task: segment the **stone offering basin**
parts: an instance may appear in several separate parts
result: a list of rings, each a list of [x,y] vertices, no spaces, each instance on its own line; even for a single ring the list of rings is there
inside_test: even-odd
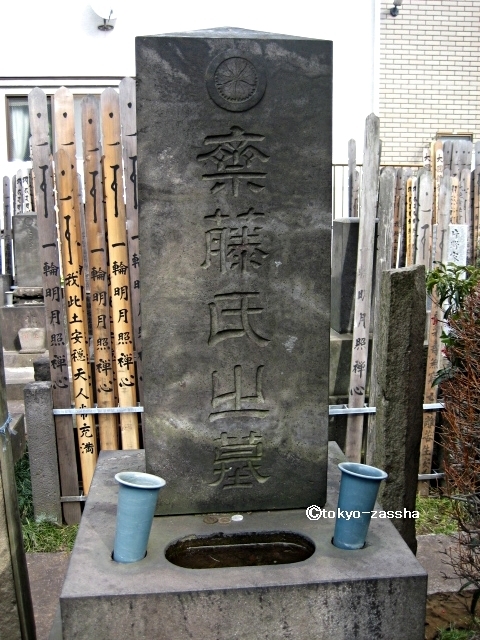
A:
[[[123,470],[145,470],[144,451],[105,451],[100,455],[60,599],[62,635],[52,636],[51,640],[116,640],[127,637],[131,640],[321,640],[399,640],[423,640],[427,576],[389,520],[372,520],[365,548],[354,551],[339,550],[331,544],[335,520],[325,517],[311,522],[303,509],[235,513],[243,519],[224,513],[155,517],[145,559],[128,565],[114,562],[111,558],[114,537],[118,486],[114,474]],[[336,444],[330,443],[327,509],[334,510],[337,502],[339,481],[338,463],[344,459]],[[291,553],[299,555],[294,562],[283,562]]]
[[[315,544],[307,538],[296,533],[285,531],[272,532],[236,533],[229,534],[221,533],[204,536],[190,536],[172,543],[166,550],[165,556],[170,563],[181,567],[195,569],[212,569],[226,567],[258,566],[296,563],[307,559],[315,552]]]

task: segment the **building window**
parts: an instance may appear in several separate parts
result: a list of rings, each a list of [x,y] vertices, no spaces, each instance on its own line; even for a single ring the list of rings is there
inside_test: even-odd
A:
[[[30,151],[29,140],[31,135],[29,123],[28,96],[12,96],[7,98],[7,124],[8,146],[8,161],[30,161]],[[51,140],[51,101],[48,96],[47,103],[50,142]]]
[[[465,132],[458,133],[448,132],[437,132],[436,136],[436,140],[439,140],[443,142],[448,141],[453,141],[451,142],[460,141],[466,141],[473,142],[473,133]]]

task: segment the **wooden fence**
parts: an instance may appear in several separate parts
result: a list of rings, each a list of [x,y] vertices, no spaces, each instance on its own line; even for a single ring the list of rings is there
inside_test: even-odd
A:
[[[83,179],[77,169],[73,94],[62,86],[53,97],[53,132],[49,130],[46,94],[37,87],[29,95],[32,175],[19,172],[10,186],[8,178],[4,179],[4,273],[12,273],[11,213],[36,212],[42,269],[47,332],[63,511],[67,523],[79,522],[80,502],[88,493],[99,449],[135,449],[142,445],[139,402],[142,398],[141,357],[140,271],[138,243],[135,101],[135,81],[127,77],[120,83],[119,90],[107,89],[99,97],[87,96],[82,103]],[[56,152],[52,153],[51,136],[55,142]]]
[[[382,229],[391,229],[378,243],[376,283],[380,282],[380,270],[387,268],[394,268],[422,264],[429,270],[437,263],[452,263],[458,265],[477,264],[479,259],[480,145],[464,140],[434,141],[424,149],[422,166],[383,168],[380,173],[372,164],[372,159],[379,159],[378,136],[369,136],[366,141],[364,161],[361,175],[356,164],[354,141],[349,143],[349,164],[336,171],[338,184],[340,175],[346,188],[341,196],[336,195],[337,209],[354,216],[360,215],[360,235],[355,304],[355,329],[360,324],[363,333],[353,337],[349,407],[362,406],[364,398],[367,360],[366,353],[360,358],[357,346],[365,343],[365,323],[369,318],[372,281],[370,277],[365,280],[373,260],[371,221],[372,212],[379,216]],[[424,405],[436,404],[438,387],[433,384],[438,371],[443,366],[440,340],[443,316],[442,308],[432,301],[427,331],[428,354],[424,396]],[[419,474],[430,474],[435,436],[436,412],[426,409],[424,418]],[[348,418],[346,454],[352,460],[360,461],[363,439],[363,416],[352,415]],[[429,482],[422,479],[419,483],[419,492],[424,495],[428,494]],[[371,229],[366,241],[362,234],[362,228]],[[375,384],[375,372],[371,371],[371,389]],[[379,183],[380,195],[377,201]]]

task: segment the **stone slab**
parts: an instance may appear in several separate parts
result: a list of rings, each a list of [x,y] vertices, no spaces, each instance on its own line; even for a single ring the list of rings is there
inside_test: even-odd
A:
[[[41,356],[36,358],[33,362],[34,373],[34,377],[35,381],[51,381],[51,377],[50,360],[47,354],[46,356]]]
[[[58,601],[68,564],[70,554],[65,552],[58,552],[54,553],[27,553],[26,555],[35,620],[37,640],[48,640],[58,606]]]
[[[5,366],[5,373],[6,383],[7,401],[23,401],[23,394],[25,385],[33,381],[33,367],[29,366],[16,366],[18,367]],[[23,356],[27,354],[17,354]]]
[[[19,367],[24,368],[28,367],[33,369],[33,362],[39,358],[39,354],[28,354],[20,353],[16,351],[4,351],[4,360],[6,368],[14,369]],[[45,351],[41,356],[48,357],[48,351]],[[8,382],[8,371],[7,373],[7,384]]]
[[[423,640],[427,576],[389,520],[372,520],[366,547],[355,552],[336,549],[331,543],[334,519],[308,520],[303,510],[243,513],[243,522],[207,524],[202,515],[161,516],[155,518],[145,560],[129,565],[117,564],[111,560],[115,526],[117,491],[114,474],[121,470],[141,470],[145,468],[144,451],[101,452],[60,599],[64,640],[111,639],[123,637],[146,640],[201,640],[208,638],[247,640],[266,638],[272,640],[305,638],[349,640]],[[295,564],[213,569],[185,569],[172,564],[165,559],[165,550],[175,540],[189,536],[234,531],[294,531],[305,536],[314,543],[316,550],[310,558]],[[331,442],[327,509],[334,509],[337,504],[339,476],[337,463],[344,458],[336,444]]]
[[[193,513],[235,509],[296,508],[324,502],[327,451],[331,214],[331,113],[332,47],[330,42],[231,29],[137,38],[137,106],[142,296],[143,373],[145,392],[145,437],[148,471],[169,475],[161,508],[163,513]],[[228,78],[240,74],[237,84]]]
[[[45,516],[54,521],[62,524],[62,512],[60,498],[60,485],[58,467],[56,435],[51,390],[51,382],[46,381],[28,383],[24,388],[25,411],[28,433],[30,468],[32,487],[32,492],[35,517]]]
[[[359,224],[359,217],[333,219],[332,240],[332,284],[331,307],[331,328],[340,334],[353,332],[354,301],[357,259]]]
[[[45,308],[44,304],[26,305],[17,305],[10,307],[4,306],[0,308],[0,315],[2,331],[3,346],[6,351],[20,351],[21,347],[18,335],[19,329],[26,327],[35,327],[46,328]]]
[[[26,447],[26,434],[24,414],[22,413],[11,413],[12,420],[9,426],[11,434],[10,440],[11,442],[13,463],[17,462],[22,458],[25,453]]]
[[[417,537],[418,544],[416,556],[419,562],[425,569],[428,573],[428,587],[427,591],[428,595],[454,593],[458,592],[464,583],[464,581],[456,575],[452,566],[449,560],[448,554],[455,553],[458,549],[458,544],[454,536],[450,536],[443,534],[428,534]]]
[[[38,235],[37,216],[35,213],[15,215],[12,218],[14,251],[15,259],[15,281],[17,286],[22,287],[43,287]]]
[[[426,289],[425,284],[425,269],[423,265],[391,270],[386,270],[382,274],[377,336],[375,368],[376,376],[376,390],[373,398],[376,414],[370,418],[369,430],[368,462],[386,471],[389,477],[380,487],[379,500],[387,510],[415,510],[420,450],[422,436],[425,369],[424,349],[423,345]],[[409,518],[395,520],[395,526],[415,554],[417,546],[414,521]]]

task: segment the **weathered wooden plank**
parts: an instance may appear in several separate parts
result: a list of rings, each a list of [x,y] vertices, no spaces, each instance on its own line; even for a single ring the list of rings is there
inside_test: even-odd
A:
[[[352,217],[359,217],[359,209],[360,187],[360,170],[355,171],[354,179],[352,199]]]
[[[424,147],[422,155],[422,160],[423,168],[428,171],[431,171],[432,167],[432,165],[431,146],[429,145]]]
[[[83,266],[85,285],[85,290],[87,294],[90,292],[90,275],[88,253],[86,235],[85,206],[84,202],[83,191],[84,186],[81,173],[77,173],[77,188],[79,196],[80,217],[81,245],[80,249],[82,253],[81,263]],[[88,309],[89,300],[87,295],[86,300],[86,305]]]
[[[434,290],[432,298],[432,304],[427,338],[428,344],[426,378],[425,382],[424,403],[431,403],[436,402],[438,387],[433,385],[439,366],[441,328],[443,317],[443,311],[436,301],[436,293]],[[447,256],[448,234],[448,227],[450,215],[451,195],[451,180],[450,176],[444,176],[440,182],[439,203],[437,230],[437,239],[434,260],[438,262],[445,262]],[[419,473],[424,474],[431,472],[431,466],[434,442],[436,412],[424,412],[419,468]],[[429,494],[429,481],[420,481],[418,487],[419,494],[425,496]]]
[[[3,179],[3,196],[4,236],[4,248],[5,264],[4,271],[5,275],[12,275],[13,262],[12,251],[12,214],[11,185],[9,177],[5,176]]]
[[[380,174],[379,185],[377,251],[375,270],[375,286],[373,304],[373,318],[374,326],[372,352],[372,365],[370,379],[370,398],[375,398],[377,390],[377,379],[374,365],[376,357],[376,351],[378,344],[377,336],[380,301],[381,273],[385,270],[390,268],[391,262],[392,245],[391,241],[394,215],[394,205],[396,186],[396,171],[391,167],[383,169]],[[366,460],[367,464],[372,464],[375,455],[376,427],[375,414],[370,414],[368,420]],[[408,198],[412,199],[411,189]]]
[[[23,190],[22,199],[23,197],[22,205],[23,213],[28,213],[32,212],[31,191],[32,185],[31,187],[30,173],[30,169],[24,169],[22,176],[22,192]]]
[[[80,230],[77,226],[74,208],[74,186],[77,177],[71,170],[71,164],[69,156],[63,148],[56,153],[56,183],[58,191],[58,205],[59,233],[61,240],[61,247],[67,322],[70,347],[73,393],[76,408],[89,408],[93,406],[92,390],[90,369],[88,361],[88,334],[87,317],[85,311],[85,290],[83,274],[79,260],[78,245],[80,241]],[[76,417],[78,446],[80,455],[84,495],[88,494],[96,463],[97,455],[96,428],[92,414],[83,414]]]
[[[451,191],[451,178],[448,176],[443,176],[440,182],[438,218],[437,225],[437,242],[436,242],[434,258],[435,263],[445,262],[447,260],[448,244],[448,227],[450,223]]]
[[[444,160],[444,170],[447,169],[451,172],[451,165],[452,157],[453,145],[451,140],[447,140],[443,142]]]
[[[469,228],[467,224],[450,224],[448,227],[448,251],[446,261],[448,263],[452,263],[457,265],[464,266],[467,264]]]
[[[76,226],[80,231],[81,227],[80,215],[81,217],[80,197],[77,179],[76,177],[78,172],[77,167],[75,130],[75,119],[73,93],[65,87],[61,87],[55,92],[53,101],[54,107],[54,123],[56,150],[64,149],[70,162],[72,172],[74,177],[73,182],[73,191],[74,211],[76,218]],[[79,264],[83,272],[83,252],[80,235],[80,240],[76,248],[79,254]]]
[[[413,178],[412,187],[412,200],[413,198],[412,207],[412,240],[411,238],[412,246],[412,264],[415,264],[416,260],[416,241],[418,229],[418,189],[419,181],[424,169],[420,169],[417,173],[417,176]]]
[[[459,147],[459,165],[460,171],[467,169],[471,169],[471,165],[472,143],[468,140],[461,140]]]
[[[136,354],[136,364],[140,401],[143,406],[142,342],[141,331],[140,269],[140,259],[138,224],[137,158],[136,100],[135,80],[131,78],[125,78],[120,82],[119,89],[120,116],[122,133],[123,163],[125,174],[125,179],[127,234],[132,316],[132,321],[134,332],[134,346]]]
[[[363,180],[362,203],[360,221],[356,281],[356,288],[352,353],[349,390],[349,407],[362,407],[365,402],[365,394],[368,360],[368,350],[372,287],[373,259],[373,242],[377,205],[380,153],[379,118],[372,114],[366,118],[363,172]],[[349,460],[360,462],[363,433],[363,415],[350,415],[347,422],[346,455]]]
[[[479,240],[479,228],[480,206],[480,142],[475,142],[474,155],[475,160],[474,164],[473,193],[473,218],[474,240],[474,263],[476,264],[479,254],[478,246]]]
[[[405,257],[405,266],[410,266],[412,263],[411,259],[412,249],[411,243],[412,225],[412,207],[413,203],[412,184],[413,180],[411,176],[406,183],[406,194],[405,217],[405,244],[406,248]]]
[[[35,209],[34,197],[35,189],[35,184],[33,171],[34,170],[30,169],[28,170],[30,189],[30,195],[31,209],[34,213]],[[31,153],[31,148],[30,150],[30,155]],[[31,138],[30,141],[31,143]]]
[[[461,145],[461,141],[455,140],[452,145],[451,171],[451,176],[458,178],[460,173],[460,161],[461,155],[460,151]]]
[[[356,141],[352,139],[348,141],[348,215],[351,217],[355,217],[358,215],[354,209],[354,197],[356,178]]]
[[[421,176],[418,188],[418,224],[416,242],[416,255],[415,264],[424,264],[428,270],[430,268],[431,252],[432,220],[433,196],[433,181],[431,171],[426,171]]]
[[[391,267],[395,268],[398,254],[398,250],[400,231],[400,199],[402,175],[402,169],[396,169],[395,201],[394,199],[394,210],[392,250],[392,260]]]
[[[55,138],[57,150],[64,150],[68,159],[72,176],[72,193],[73,205],[71,213],[74,218],[77,238],[74,244],[69,245],[69,250],[78,252],[78,276],[82,279],[83,295],[79,298],[83,317],[87,318],[86,275],[89,266],[84,263],[85,254],[83,250],[82,235],[81,231],[84,227],[83,212],[83,206],[81,202],[81,183],[78,178],[75,127],[75,116],[73,93],[65,87],[61,87],[54,93],[54,115]],[[89,387],[88,394],[92,402],[93,398],[92,380],[89,361],[83,363],[89,374],[87,378]],[[83,333],[85,344],[85,352],[89,353],[89,339],[88,330]],[[62,255],[64,246],[62,241]],[[87,476],[87,484],[89,484],[88,475]],[[82,464],[82,476],[83,474],[83,462]],[[75,357],[71,353],[71,358]]]
[[[29,213],[32,211],[31,198],[31,188],[29,170],[21,167],[17,172],[16,177],[16,208],[15,213],[18,214]]]
[[[396,267],[399,268],[405,266],[406,248],[406,184],[408,179],[412,173],[411,169],[400,169],[400,188],[398,204],[399,212],[399,226],[398,241],[396,261]]]
[[[91,310],[95,368],[96,399],[99,407],[113,407],[115,403],[110,326],[110,317],[108,279],[107,250],[103,200],[100,131],[100,120],[98,99],[92,96],[88,96],[82,100],[82,126],[84,161],[86,237],[89,256]],[[113,414],[99,414],[100,449],[105,450],[119,449],[118,438],[117,417]]]
[[[15,197],[14,195],[15,202],[14,215],[22,214],[23,210],[23,200],[22,177],[22,170],[18,169],[16,173],[14,181],[15,187]]]
[[[459,200],[459,178],[451,174],[451,200],[450,215],[452,224],[458,224]]]
[[[82,215],[83,211],[81,201],[81,185],[78,179],[77,161],[76,152],[75,121],[74,101],[72,92],[65,87],[61,87],[54,93],[54,115],[55,137],[57,150],[63,149],[69,159],[72,175],[72,189],[73,206],[72,213],[75,217],[75,224],[78,236],[75,248],[78,254],[78,263],[79,273],[85,283],[85,271],[84,258],[81,229],[82,229]],[[83,315],[87,318],[87,307],[86,296],[84,295],[81,302]],[[87,347],[88,349],[88,333],[85,337]]]
[[[467,235],[467,264],[472,263],[473,253],[473,227],[471,207],[471,172],[470,168],[463,168],[460,173],[459,190],[459,206],[458,223],[467,225],[468,230]]]
[[[467,212],[469,200],[469,192],[470,174],[470,170],[462,169],[460,173],[458,192],[458,209],[457,224],[467,224]]]
[[[413,176],[407,180],[406,213],[406,266],[410,266],[414,264],[415,233],[416,225],[416,188],[417,178]]]
[[[114,349],[116,357],[116,369],[118,378],[118,394],[120,406],[133,406],[136,402],[136,390],[133,346],[130,340],[125,340],[125,334],[132,335],[132,317],[126,227],[126,212],[122,195],[124,188],[122,169],[122,159],[119,97],[115,89],[106,89],[101,95],[101,116],[103,139],[105,182],[105,205],[108,233],[109,266],[114,334]],[[122,445],[123,449],[139,448],[138,418],[136,413],[122,413],[120,418]]]
[[[29,106],[33,171],[36,177],[37,188],[35,193],[38,230],[43,279],[47,342],[49,351],[53,407],[58,408],[68,408],[71,404],[71,400],[66,347],[67,338],[65,332],[63,305],[63,296],[60,277],[60,260],[57,239],[53,171],[52,167],[46,95],[41,89],[36,88],[28,95]],[[63,495],[75,496],[79,494],[78,475],[72,419],[68,416],[55,416],[55,422],[61,490]],[[79,522],[81,515],[80,505],[75,503],[64,503],[62,507],[65,521],[70,525]]]
[[[433,221],[434,225],[437,222],[439,201],[440,183],[443,176],[444,167],[443,146],[442,141],[436,141],[435,146],[435,174],[434,172],[435,180],[435,203],[433,215]]]

